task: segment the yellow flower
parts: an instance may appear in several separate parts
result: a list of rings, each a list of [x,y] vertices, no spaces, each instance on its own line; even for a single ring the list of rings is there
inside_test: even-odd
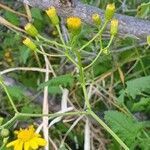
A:
[[[56,7],[51,6],[53,7],[51,7],[47,10],[46,11],[46,12],[50,19],[53,25],[55,25],[55,26],[59,24],[59,20],[56,9],[54,8]]]
[[[33,126],[30,126],[26,129],[20,129],[19,131],[15,131],[16,135],[17,135],[17,139],[16,140],[11,142],[6,145],[7,149],[8,148],[13,146],[14,148],[14,150],[37,150],[40,146],[44,146],[46,145],[46,141],[42,138],[41,138],[40,134],[36,133],[35,134],[35,130]]]
[[[80,31],[82,23],[80,18],[78,17],[71,17],[67,18],[67,26],[70,31],[74,33],[76,33]]]

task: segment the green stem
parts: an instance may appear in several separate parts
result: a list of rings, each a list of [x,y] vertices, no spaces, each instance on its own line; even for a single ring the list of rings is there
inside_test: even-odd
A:
[[[71,48],[65,45],[63,45],[55,41],[49,40],[40,35],[38,35],[38,38],[41,39],[46,42],[51,44],[56,45],[63,48]]]
[[[140,55],[139,52],[137,48],[135,48],[136,52],[140,62],[144,75],[147,76],[147,73],[145,69],[144,64],[141,58],[140,59]]]
[[[6,121],[8,122],[0,126],[0,129],[2,129],[6,127],[11,124],[13,123],[11,122],[14,122],[17,118],[19,113],[16,113],[15,116],[8,121]]]
[[[60,27],[59,25],[56,25],[57,30],[59,34],[61,41],[64,47],[65,46],[66,48],[66,45],[61,32]]]
[[[7,88],[1,79],[0,78],[0,83],[3,88],[5,91],[12,106],[15,112],[18,113],[18,111],[9,93]]]
[[[82,87],[85,100],[86,105],[88,109],[91,109],[90,102],[89,104],[89,99],[87,94],[86,85],[84,71],[82,65],[82,63],[80,53],[78,50],[74,49],[74,51],[76,55],[78,60],[79,70],[80,82]]]
[[[117,142],[126,150],[130,150],[129,149],[125,143],[119,138],[117,134],[116,134],[103,122],[93,111],[89,111],[90,115],[104,128],[108,133],[112,135]]]
[[[105,21],[101,29],[102,30],[98,30],[100,31],[89,41],[78,50],[81,51],[82,50],[95,40],[98,36],[100,36],[106,27],[108,22],[109,21]]]
[[[42,66],[40,60],[38,56],[37,51],[34,51],[34,54],[37,62],[40,68],[42,68]]]
[[[19,113],[18,116],[20,116],[23,117],[21,116],[26,117],[41,117],[45,116],[50,117],[50,119],[57,117],[64,116],[80,115],[84,114],[88,114],[88,112],[84,111],[78,111],[76,112],[66,112],[60,113],[62,112],[58,113],[60,112],[52,114],[33,114],[23,113]]]
[[[95,58],[89,65],[84,68],[84,70],[85,70],[92,66],[97,60],[103,51],[104,50],[110,47],[111,44],[113,40],[114,36],[111,36],[110,40],[108,44],[105,48],[100,50],[98,54]]]

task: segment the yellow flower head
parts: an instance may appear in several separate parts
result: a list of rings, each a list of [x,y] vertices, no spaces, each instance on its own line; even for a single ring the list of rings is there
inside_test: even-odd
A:
[[[111,35],[116,35],[118,31],[118,24],[119,24],[117,19],[114,19],[111,21],[110,30]]]
[[[71,17],[67,18],[67,26],[70,31],[74,33],[76,33],[80,31],[82,23],[80,18],[78,17]]]
[[[96,25],[100,25],[101,23],[101,19],[99,15],[100,14],[95,13],[92,15],[92,19],[93,21]]]
[[[36,50],[37,48],[35,44],[28,38],[27,37],[24,41],[23,39],[23,44],[25,45],[32,50]]]
[[[110,20],[111,20],[115,12],[115,4],[113,2],[112,4],[108,4],[106,7],[105,15],[105,19],[109,21]]]
[[[25,24],[27,25],[24,27],[27,33],[32,36],[35,37],[38,35],[38,32],[34,25],[31,24],[31,23],[27,23],[29,24]]]
[[[40,134],[35,133],[35,130],[33,126],[29,126],[29,128],[25,129],[20,129],[20,130],[15,132],[17,136],[17,139],[16,140],[11,142],[6,145],[7,149],[8,148],[13,146],[14,148],[14,150],[37,150],[40,146],[44,146],[46,145],[46,141],[42,138],[41,138]]]
[[[46,11],[46,12],[50,19],[53,25],[55,25],[55,26],[59,24],[59,20],[56,9],[54,8],[56,7],[51,6],[53,7],[51,7],[47,10]]]

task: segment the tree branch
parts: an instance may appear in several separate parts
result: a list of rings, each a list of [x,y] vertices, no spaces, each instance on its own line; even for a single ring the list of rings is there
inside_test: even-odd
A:
[[[56,7],[60,16],[65,18],[69,16],[77,16],[81,18],[85,23],[92,24],[91,14],[96,13],[100,14],[101,17],[104,18],[104,13],[101,9],[85,4],[82,3],[77,0],[18,0],[25,3],[33,7],[37,7],[44,10],[51,6],[52,6]],[[146,39],[147,35],[150,35],[150,21],[146,20],[139,19],[134,17],[122,15],[120,14],[115,14],[115,16],[119,21],[120,22],[119,27],[119,32],[122,36],[122,34],[126,36],[133,36],[139,39]]]

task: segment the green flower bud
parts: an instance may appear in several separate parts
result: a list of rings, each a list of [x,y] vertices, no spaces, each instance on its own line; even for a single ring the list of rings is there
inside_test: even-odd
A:
[[[106,8],[105,14],[105,18],[108,22],[109,21],[113,18],[115,11],[115,4],[114,3],[112,4],[108,4]]]
[[[7,137],[9,134],[9,130],[7,129],[2,129],[1,132],[1,136],[3,137]]]
[[[99,14],[96,13],[92,15],[92,19],[94,23],[95,24],[99,26],[100,24],[101,26],[101,19],[99,15]]]
[[[150,47],[150,35],[148,35],[147,38],[147,43]]]
[[[38,34],[38,32],[36,28],[30,23],[28,23],[25,27],[26,32],[30,35],[34,37],[36,37]]]
[[[34,51],[35,50],[37,49],[36,45],[28,38],[26,38],[23,42],[23,44],[27,46],[29,48]]]
[[[46,11],[46,12],[50,19],[53,25],[55,26],[59,24],[59,18],[57,14],[57,12],[55,8],[56,7],[51,6],[53,7],[51,7],[47,10]]]
[[[118,20],[117,19],[113,19],[111,22],[110,31],[111,35],[115,35],[114,36],[117,34],[118,30]]]
[[[109,55],[110,53],[109,49],[108,48],[104,48],[106,49],[103,49],[103,53],[106,55]]]

